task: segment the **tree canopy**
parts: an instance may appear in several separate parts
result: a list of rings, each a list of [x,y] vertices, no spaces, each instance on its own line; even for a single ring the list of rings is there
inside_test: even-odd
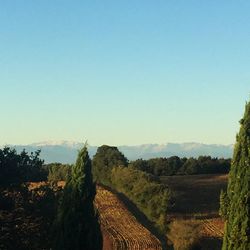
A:
[[[230,159],[217,158],[213,158],[210,156],[201,156],[196,159],[192,157],[188,158],[180,158],[177,156],[171,156],[173,157],[166,158],[162,157],[158,158],[154,158],[147,160],[140,159],[130,162],[130,165],[136,169],[158,176],[180,175],[199,174],[209,174],[228,173],[230,166]]]
[[[103,145],[97,149],[97,153],[94,155],[92,163],[93,165],[93,175],[96,182],[109,186],[112,184],[110,177],[111,179],[111,172],[114,167],[123,166],[125,167],[128,166],[128,161],[126,157],[119,151],[117,147],[107,146],[109,145]]]
[[[46,175],[45,171],[42,167],[44,161],[39,158],[40,150],[33,152],[29,154],[24,150],[19,153],[14,149],[9,147],[5,147],[2,149],[0,149],[0,182],[2,186],[6,186],[20,184],[24,182],[33,181],[40,181],[46,179]]]
[[[71,172],[72,165],[68,164],[55,163],[51,163],[46,165],[43,167],[47,170],[48,174],[47,180],[50,182],[66,181],[69,176],[70,176]]]

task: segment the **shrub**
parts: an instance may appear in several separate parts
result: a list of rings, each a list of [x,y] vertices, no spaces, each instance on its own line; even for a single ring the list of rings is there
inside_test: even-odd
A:
[[[117,167],[112,169],[111,178],[113,187],[118,191],[126,195],[138,208],[142,212],[147,216],[149,220],[155,223],[155,224],[162,232],[166,230],[166,216],[168,204],[170,196],[170,192],[166,185],[157,182],[153,176],[138,170],[136,170],[130,167]]]
[[[169,231],[167,234],[168,239],[171,241],[173,245],[175,250],[196,250],[201,249],[199,241],[200,237],[200,229],[196,221],[174,220],[169,226]]]
[[[66,181],[68,177],[69,176],[71,171],[72,165],[66,164],[56,163],[52,163],[45,166],[48,170],[48,181],[51,182]]]

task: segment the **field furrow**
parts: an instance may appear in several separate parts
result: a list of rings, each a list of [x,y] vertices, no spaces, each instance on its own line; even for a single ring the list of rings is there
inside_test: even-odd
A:
[[[204,219],[202,222],[204,233],[211,236],[216,237],[223,237],[224,231],[224,224],[222,220],[220,219]]]
[[[160,241],[138,222],[134,216],[128,211],[124,204],[120,201],[116,195],[102,187],[98,187],[95,202],[100,214],[100,217],[102,229],[108,235],[112,242],[113,249],[126,250],[124,249],[139,250],[144,250],[148,249],[160,250],[162,249]],[[112,250],[110,249],[103,249],[106,250]]]

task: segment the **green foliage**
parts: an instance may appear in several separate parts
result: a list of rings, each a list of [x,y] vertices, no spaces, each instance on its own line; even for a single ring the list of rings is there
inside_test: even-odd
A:
[[[188,159],[186,158],[180,158],[177,156],[173,156],[168,158],[156,158],[145,160],[139,159],[130,163],[131,166],[142,171],[158,176],[180,175],[199,174],[207,174],[224,173],[228,173],[230,166],[230,159],[223,159],[213,158],[209,156],[201,156],[197,159],[192,157]]]
[[[221,190],[220,197],[220,202],[219,215],[225,220],[227,219],[228,215],[228,202],[229,204],[227,193],[223,190]]]
[[[86,249],[84,250],[101,249],[102,247],[102,240],[99,222],[98,219],[98,215],[93,203],[96,191],[95,185],[92,180],[91,165],[86,145],[85,145],[79,153],[75,164],[72,168],[71,174],[67,181],[64,189],[61,203],[58,209],[57,217],[55,223],[55,240],[54,249],[67,250],[79,250]]]
[[[111,177],[111,172],[113,167],[122,166],[126,166],[128,165],[128,161],[124,155],[116,148],[118,147],[113,147],[105,145],[103,145],[97,149],[97,152],[93,158],[92,164],[93,166],[93,174],[95,181],[96,181],[105,185],[110,186],[112,185],[110,177]]]
[[[239,133],[236,138],[236,143],[234,149],[234,153],[230,171],[229,176],[229,180],[227,189],[228,203],[227,219],[225,228],[225,232],[223,242],[223,250],[246,250],[250,249],[250,102],[246,104],[244,117],[240,122],[241,125]]]
[[[150,175],[138,170],[136,170],[130,167],[117,167],[112,169],[111,178],[113,187],[118,191],[126,195],[147,217],[150,221],[154,222],[160,231],[164,232],[166,229],[166,215],[170,194],[169,190],[165,185],[158,182]]]
[[[34,153],[28,154],[24,149],[19,155],[16,150],[8,147],[4,147],[6,148],[0,149],[0,180],[1,186],[16,185],[29,181],[40,181],[46,179],[46,171],[42,168],[43,160],[39,159],[40,149]]]
[[[201,229],[197,222],[195,221],[175,220],[170,224],[168,233],[167,234],[168,239],[172,242],[173,245],[175,250],[196,250],[201,249],[200,245]]]
[[[72,165],[66,164],[56,163],[52,163],[45,166],[48,170],[48,181],[51,182],[66,181],[71,172]]]
[[[199,168],[200,170],[200,166],[198,160],[192,157],[188,159],[187,159],[179,170],[178,173],[181,174],[188,174],[186,175],[196,174],[200,173]]]
[[[159,176],[162,175],[172,175],[176,174],[178,170],[183,164],[182,160],[178,157],[176,156],[172,156],[174,157],[164,158],[155,158],[147,160],[145,160],[139,159],[130,163],[133,167],[142,171],[144,171],[151,174]]]

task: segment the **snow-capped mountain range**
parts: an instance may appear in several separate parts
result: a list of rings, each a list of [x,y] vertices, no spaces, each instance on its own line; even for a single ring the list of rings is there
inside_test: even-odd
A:
[[[175,155],[181,157],[197,157],[201,155],[209,155],[213,157],[221,157],[228,158],[232,157],[233,145],[209,144],[205,144],[192,142],[190,143],[177,143],[155,144],[146,144],[135,146],[118,146],[118,148],[129,160],[133,160],[141,158],[144,159],[148,159],[156,157],[169,157]],[[83,143],[67,141],[47,141],[43,142],[24,145],[7,145],[15,148],[18,152],[24,149],[29,152],[41,149],[40,157],[45,160],[45,163],[57,162],[66,163],[74,163],[77,155],[78,150],[83,146]],[[88,146],[89,154],[91,158],[97,151],[98,146]]]

